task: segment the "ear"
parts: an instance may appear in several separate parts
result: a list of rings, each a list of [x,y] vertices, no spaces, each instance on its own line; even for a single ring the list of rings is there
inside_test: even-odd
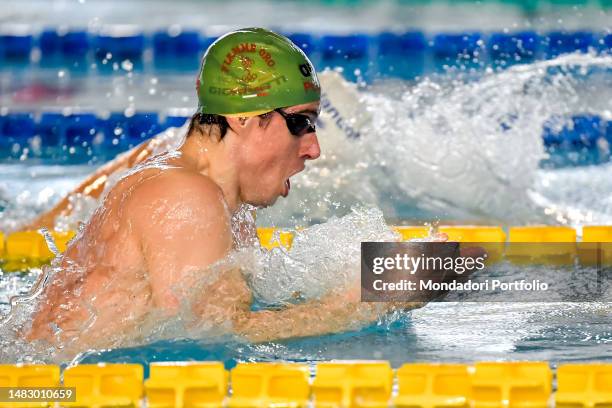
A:
[[[242,117],[226,117],[226,119],[228,123],[230,128],[234,130],[243,129],[247,127],[248,119],[250,118]]]

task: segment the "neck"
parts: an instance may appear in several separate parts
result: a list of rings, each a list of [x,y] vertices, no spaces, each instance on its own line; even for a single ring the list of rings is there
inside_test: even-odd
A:
[[[196,132],[188,136],[182,146],[178,149],[181,154],[181,162],[190,169],[208,177],[221,189],[227,204],[232,214],[241,206],[238,178],[231,152],[232,148],[230,143],[228,143],[228,137],[230,130],[229,131],[222,140],[214,140],[213,136]]]

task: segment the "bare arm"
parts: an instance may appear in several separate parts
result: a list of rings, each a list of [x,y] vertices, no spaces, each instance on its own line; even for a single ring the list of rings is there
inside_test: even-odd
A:
[[[120,155],[116,158],[102,166],[98,169],[70,193],[66,196],[50,210],[42,214],[27,225],[23,226],[22,230],[35,230],[44,227],[49,229],[53,229],[56,217],[64,212],[68,210],[69,204],[68,196],[79,193],[93,197],[97,199],[104,190],[109,176],[117,171],[127,169],[147,159],[151,152],[149,140],[130,150]]]
[[[200,277],[210,265],[226,256],[232,248],[230,216],[221,191],[211,180],[198,174],[175,168],[148,180],[134,192],[128,206],[129,216],[133,220],[135,232],[140,242],[151,289],[152,299],[156,308],[175,312],[184,294],[182,290],[189,289],[186,280]]]
[[[331,294],[321,300],[313,301],[298,305],[293,305],[279,311],[269,310],[252,312],[243,310],[234,317],[234,328],[237,334],[241,335],[252,341],[258,342],[299,337],[313,336],[340,332],[357,329],[375,321],[385,314],[394,309],[401,309],[406,310],[421,307],[423,303],[371,303],[356,301],[349,301],[340,294]]]
[[[249,296],[242,296],[235,306],[232,320],[234,333],[254,342],[270,341],[290,338],[314,336],[341,332],[358,329],[377,320],[389,312],[395,310],[409,310],[424,306],[425,302],[360,302],[360,285],[346,288],[339,288],[317,300],[313,300],[300,304],[287,306],[280,310],[271,310],[251,311],[252,295],[243,276],[236,270],[238,276],[234,276],[235,291],[241,291]]]

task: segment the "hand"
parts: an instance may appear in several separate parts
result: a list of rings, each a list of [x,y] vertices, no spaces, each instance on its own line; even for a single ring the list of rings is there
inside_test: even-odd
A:
[[[447,242],[449,238],[447,234],[445,233],[437,232],[430,236],[430,242]]]

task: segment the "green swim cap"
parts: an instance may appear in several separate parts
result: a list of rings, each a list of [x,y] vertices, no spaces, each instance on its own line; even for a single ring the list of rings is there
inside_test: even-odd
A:
[[[206,114],[217,114],[227,116],[252,116],[262,114],[278,108],[313,102],[320,100],[320,86],[314,67],[303,51],[285,37],[262,28],[247,28],[231,32],[221,37],[210,46],[204,55],[196,85],[199,102],[198,112]]]

